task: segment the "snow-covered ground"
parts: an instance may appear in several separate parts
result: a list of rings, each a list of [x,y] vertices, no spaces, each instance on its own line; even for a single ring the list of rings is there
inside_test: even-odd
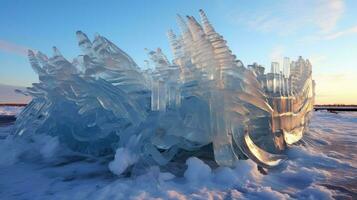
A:
[[[21,112],[21,110],[25,107],[20,106],[16,107],[18,106],[0,106],[0,115],[16,115]]]
[[[128,177],[119,177],[111,173],[108,167],[108,162],[113,158],[96,158],[74,153],[61,146],[57,139],[49,136],[34,138],[30,141],[14,142],[11,136],[0,139],[0,199],[296,199],[330,199],[334,198],[345,199],[357,199],[357,159],[356,155],[357,135],[357,113],[342,113],[336,114],[324,112],[315,112],[312,121],[310,130],[304,137],[303,141],[293,146],[286,152],[289,159],[277,168],[268,170],[266,175],[262,174],[257,168],[256,164],[251,161],[238,161],[234,168],[221,167],[216,169],[212,169],[199,159],[192,157],[186,161],[187,167],[182,177],[177,177],[156,167],[152,167],[143,175]],[[11,132],[12,126],[0,127],[0,135],[6,135]]]

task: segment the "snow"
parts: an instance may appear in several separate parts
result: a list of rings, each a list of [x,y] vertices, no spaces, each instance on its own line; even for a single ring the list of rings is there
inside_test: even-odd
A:
[[[117,175],[121,175],[126,169],[137,161],[137,156],[131,153],[130,150],[129,150],[125,148],[118,148],[116,151],[116,153],[113,161],[109,163],[109,167],[110,171]]]
[[[24,107],[7,106],[0,106],[0,115],[16,115],[20,113]]]
[[[190,157],[192,158],[187,159],[186,163],[187,165],[187,169],[184,174],[184,176],[189,182],[194,183],[204,181],[210,178],[211,174],[211,169],[209,166],[199,159],[195,157]]]
[[[352,179],[357,176],[356,153],[353,149],[357,142],[356,138],[357,134],[357,113],[345,113],[333,114],[325,112],[315,112],[312,121],[310,130],[304,137],[301,144],[292,146],[287,150],[288,160],[278,167],[267,170],[267,176],[261,173],[254,162],[250,160],[238,160],[232,168],[225,167],[211,168],[203,161],[191,156],[186,162],[187,166],[183,176],[175,176],[165,170],[155,166],[147,169],[145,173],[129,177],[121,174],[122,168],[113,168],[117,163],[120,167],[122,161],[130,162],[132,155],[125,149],[118,150],[116,157],[112,163],[108,165],[113,158],[99,158],[73,152],[60,145],[56,137],[39,135],[30,142],[24,141],[15,143],[12,135],[0,140],[0,193],[1,199],[326,199],[355,197],[357,192]],[[9,133],[13,127],[0,127],[2,134]]]
[[[53,137],[46,135],[37,135],[31,139],[21,140],[17,140],[13,135],[9,135],[8,137],[3,140],[0,140],[0,150],[1,154],[0,161],[0,166],[10,166],[21,161],[24,158],[32,160],[36,160],[42,157],[49,160],[54,157],[56,152],[60,151],[59,141],[57,137]]]
[[[43,145],[41,149],[40,150],[41,155],[45,158],[49,158],[54,157],[56,153],[60,150],[59,146],[59,142],[58,137],[51,137],[44,141],[43,140]],[[46,138],[45,136],[44,138]]]

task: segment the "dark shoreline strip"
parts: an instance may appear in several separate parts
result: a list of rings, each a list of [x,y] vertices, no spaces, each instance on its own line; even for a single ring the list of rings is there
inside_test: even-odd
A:
[[[314,110],[317,111],[322,110],[326,110],[330,112],[346,111],[353,112],[357,111],[357,107],[314,107]]]
[[[0,107],[4,106],[8,106],[21,107],[28,105],[24,103],[0,103]]]

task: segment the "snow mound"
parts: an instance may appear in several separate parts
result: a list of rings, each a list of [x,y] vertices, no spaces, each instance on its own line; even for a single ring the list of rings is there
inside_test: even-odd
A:
[[[116,151],[114,160],[109,163],[109,167],[110,171],[117,175],[121,175],[128,167],[132,165],[138,160],[137,156],[130,152],[131,151],[125,148],[118,148]]]
[[[187,166],[187,170],[185,171],[184,176],[187,180],[193,183],[203,181],[205,181],[209,179],[211,175],[211,168],[201,160],[195,157],[190,157],[186,162]]]

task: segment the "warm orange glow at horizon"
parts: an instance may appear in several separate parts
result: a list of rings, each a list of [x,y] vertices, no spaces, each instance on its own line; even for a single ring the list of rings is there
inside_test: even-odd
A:
[[[315,104],[357,104],[357,75],[352,72],[349,74],[338,74],[312,75],[316,82],[316,99]]]

